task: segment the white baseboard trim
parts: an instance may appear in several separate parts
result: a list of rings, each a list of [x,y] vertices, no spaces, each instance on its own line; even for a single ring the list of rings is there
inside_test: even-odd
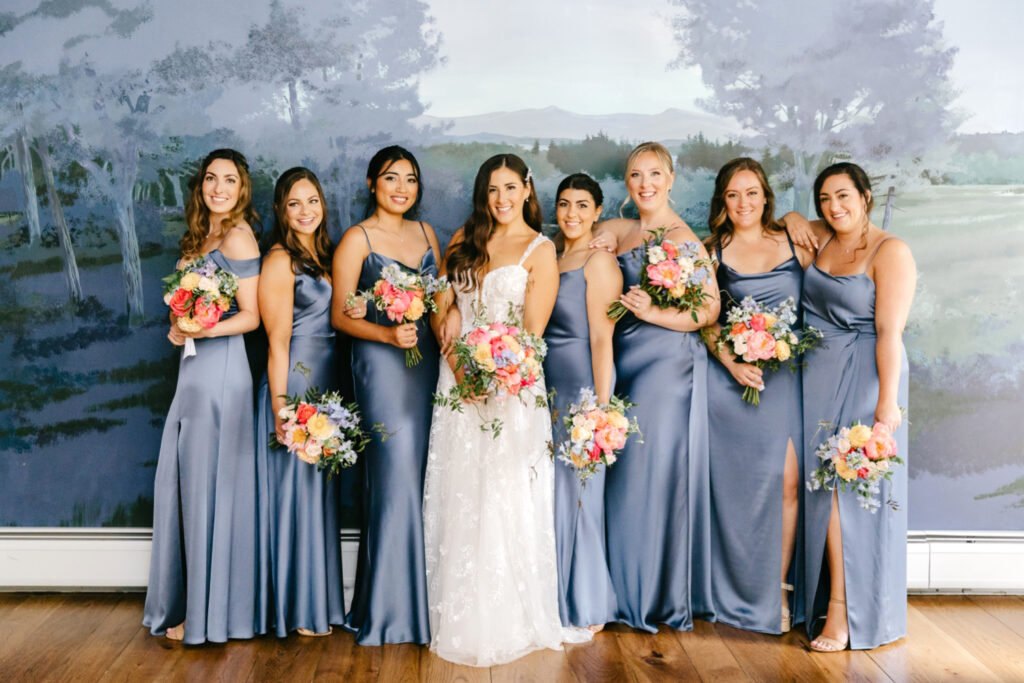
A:
[[[152,531],[145,528],[110,529],[64,528],[0,528],[0,591],[93,591],[142,590],[147,585]],[[908,533],[908,591],[915,593],[946,592],[1003,593],[1024,593],[1024,532],[966,532],[917,531]],[[345,529],[341,535],[341,544],[345,592],[349,593],[354,583],[359,532]]]

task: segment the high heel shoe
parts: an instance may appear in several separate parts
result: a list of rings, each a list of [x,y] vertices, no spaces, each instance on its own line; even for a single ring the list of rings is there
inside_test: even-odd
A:
[[[793,591],[794,589],[793,585],[783,582],[781,584],[781,589],[787,593],[784,596],[782,601],[781,616],[781,633],[788,633],[791,629],[792,623],[791,614],[788,602],[788,593]]]
[[[827,653],[845,651],[849,646],[849,633],[847,633],[844,640],[840,641],[824,635],[820,635],[809,643],[809,648],[814,651]],[[836,604],[842,604],[845,612],[846,600],[833,599],[829,601],[829,605]]]
[[[183,622],[177,626],[166,628],[165,637],[174,641],[182,641],[184,636],[184,622]]]

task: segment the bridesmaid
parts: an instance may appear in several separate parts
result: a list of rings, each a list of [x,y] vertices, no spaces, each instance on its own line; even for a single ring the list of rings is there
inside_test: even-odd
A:
[[[804,280],[803,299],[806,323],[824,332],[823,345],[809,354],[803,376],[805,456],[804,481],[819,464],[813,454],[819,443],[829,435],[818,422],[829,421],[837,428],[857,420],[864,424],[883,423],[893,431],[901,458],[907,459],[907,428],[900,415],[908,400],[908,362],[901,339],[915,289],[916,267],[908,245],[871,224],[872,195],[869,178],[859,165],[843,162],[824,169],[814,183],[816,210],[828,225],[822,236],[823,246]],[[831,652],[847,648],[870,649],[903,637],[906,631],[907,466],[895,466],[892,482],[882,482],[880,495],[883,505],[875,514],[861,508],[854,493],[820,491],[805,493],[806,626],[810,638],[816,621],[825,616],[824,628],[809,646],[816,651]],[[892,500],[899,506],[894,510],[884,502]]]
[[[792,612],[788,592],[793,590],[790,568],[797,531],[802,423],[800,375],[784,368],[769,377],[722,346],[717,361],[709,365],[708,384],[712,560],[712,588],[716,619],[735,627],[774,634],[790,630]],[[723,295],[719,321],[708,329],[717,337],[726,322],[727,309],[747,296],[772,308],[791,296],[799,307],[804,271],[814,254],[793,244],[786,229],[774,220],[775,197],[760,164],[751,158],[737,158],[724,165],[717,175],[708,221],[712,233],[706,245],[717,259],[717,279]],[[741,397],[746,386],[766,391],[758,407],[744,401]]]
[[[332,625],[344,623],[337,482],[282,448],[268,448],[268,436],[284,437],[279,411],[285,406],[284,394],[301,395],[311,386],[327,392],[335,386],[334,331],[330,324],[331,280],[328,268],[332,249],[322,188],[316,176],[306,168],[296,167],[283,172],[274,189],[274,228],[269,251],[264,259],[259,287],[260,312],[269,341],[268,366],[259,389],[256,436],[257,466],[262,517],[269,547],[269,569],[276,634],[282,638],[295,629],[302,635],[329,635]]]
[[[250,224],[258,220],[251,202],[251,182],[245,157],[232,149],[218,149],[208,154],[190,183],[191,192],[186,209],[186,231],[180,242],[184,261],[204,256],[239,278],[239,288],[230,309],[214,327],[187,335],[172,322],[168,338],[179,347],[189,335],[195,339],[196,355],[181,358],[176,390],[164,428],[154,484],[154,512],[152,554],[143,624],[159,635],[190,644],[225,641],[229,638],[248,638],[265,631],[266,608],[257,587],[262,585],[257,564],[257,513],[252,381],[242,335],[259,327],[257,294],[260,269],[259,250]]]
[[[544,365],[547,387],[555,391],[553,408],[562,416],[566,415],[569,404],[575,402],[582,386],[594,390],[601,404],[609,401],[614,380],[613,337],[614,324],[605,314],[608,304],[622,292],[622,277],[615,258],[607,252],[589,250],[588,245],[593,238],[592,229],[602,210],[603,195],[599,184],[586,174],[578,173],[564,178],[557,189],[556,218],[564,240],[564,248],[558,256],[560,274],[558,296],[545,333],[548,350]],[[555,523],[559,587],[559,610],[563,625],[589,626],[595,632],[616,618],[616,600],[607,565],[604,513],[604,470],[592,476],[583,488],[573,468],[555,462]],[[554,426],[554,439],[556,444],[568,437],[560,416]]]
[[[643,442],[630,440],[615,465],[607,472],[605,494],[609,567],[618,602],[618,620],[638,629],[656,632],[660,623],[679,629],[692,629],[692,617],[712,612],[708,568],[709,554],[707,480],[707,352],[696,331],[717,319],[719,304],[713,273],[704,287],[712,297],[697,312],[697,322],[686,312],[659,309],[638,285],[642,260],[642,246],[652,238],[652,231],[660,227],[670,228],[664,236],[677,242],[698,241],[694,233],[668,203],[674,177],[672,157],[662,144],[646,141],[632,151],[626,164],[626,188],[639,210],[639,220],[615,219],[599,224],[601,234],[592,245],[599,247],[616,246],[625,287],[620,299],[628,312],[616,325],[614,336],[616,382],[615,393],[637,404],[633,411],[644,434]]]
[[[366,180],[370,193],[367,219],[347,230],[333,258],[335,288],[331,317],[333,325],[352,337],[352,370],[355,395],[366,425],[383,424],[389,436],[374,435],[365,452],[364,507],[355,591],[346,624],[361,645],[408,642],[425,644],[430,641],[425,575],[422,517],[422,495],[432,404],[432,393],[437,383],[439,351],[425,315],[419,322],[395,325],[370,305],[364,320],[353,317],[362,314],[363,306],[346,307],[346,299],[352,292],[372,289],[384,266],[396,264],[408,271],[437,274],[438,241],[430,225],[405,218],[422,198],[419,166],[412,153],[392,145],[377,152],[368,165]],[[415,367],[405,368],[405,350],[416,346],[423,358]]]

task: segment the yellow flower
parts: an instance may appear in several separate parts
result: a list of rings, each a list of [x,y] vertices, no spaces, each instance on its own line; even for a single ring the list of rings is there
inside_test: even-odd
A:
[[[851,428],[847,437],[852,447],[856,449],[864,446],[870,438],[872,433],[871,428],[866,425],[858,424]]]
[[[763,317],[764,317],[765,329],[770,330],[778,321],[777,317],[769,313],[765,313]]]
[[[572,429],[571,437],[573,441],[580,442],[589,440],[592,436],[592,432],[584,427],[578,426]]]
[[[179,286],[184,289],[190,291],[194,290],[201,280],[201,276],[197,273],[191,272],[183,276],[179,282]]]
[[[570,458],[574,466],[578,468],[581,468],[587,465],[587,461],[582,455],[575,453],[571,453]]]
[[[298,427],[293,429],[291,433],[291,438],[294,444],[304,444],[307,439],[307,433],[302,427]]]
[[[837,473],[839,477],[846,481],[851,481],[857,478],[857,473],[848,467],[844,458],[835,458],[833,461]]]
[[[685,280],[680,280],[680,282],[674,287],[669,290],[669,292],[673,297],[677,298],[681,298],[685,294],[687,285]]]
[[[194,333],[202,329],[201,325],[191,317],[179,317],[176,322],[178,328],[185,332]]]
[[[473,360],[482,365],[483,365],[492,360],[491,356],[490,345],[487,343],[481,343],[476,345],[473,355]]]
[[[306,429],[313,438],[323,441],[330,437],[334,431],[334,425],[332,425],[325,414],[321,413],[317,413],[308,419],[306,425]]]
[[[628,427],[628,421],[622,413],[612,410],[606,412],[608,423],[614,427],[619,429]]]
[[[424,305],[423,300],[419,297],[413,297],[405,314],[406,319],[410,321],[415,321],[420,319],[424,312]]]
[[[785,361],[789,359],[791,355],[791,350],[789,344],[785,341],[780,339],[776,341],[776,356],[781,361]]]
[[[501,339],[507,344],[509,348],[513,353],[518,355],[521,351],[521,347],[517,340],[513,337],[509,335],[503,335]]]

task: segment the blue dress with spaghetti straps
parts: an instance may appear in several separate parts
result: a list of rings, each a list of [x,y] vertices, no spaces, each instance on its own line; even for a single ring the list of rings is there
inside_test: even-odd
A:
[[[799,468],[802,439],[802,413],[800,374],[785,366],[776,372],[765,371],[760,405],[755,406],[741,399],[744,389],[717,358],[710,362],[708,379],[712,560],[712,587],[717,620],[739,628],[775,634],[781,633],[781,564],[783,479],[788,441],[793,441]],[[739,273],[724,262],[719,248],[717,278],[723,296],[719,322],[726,330],[729,307],[747,297],[772,308],[791,296],[799,307],[804,272],[796,254],[770,271],[752,274]],[[799,550],[795,550],[787,583],[792,583],[799,574]],[[802,613],[790,605],[794,621],[801,621]]]
[[[605,499],[609,567],[618,602],[617,620],[639,629],[655,633],[661,623],[682,630],[691,630],[693,616],[709,617],[712,612],[709,569],[707,366],[707,352],[697,333],[675,331],[639,320],[628,311],[616,324],[614,339],[616,375],[616,394],[636,404],[631,413],[637,417],[644,440],[630,439],[606,477]],[[645,245],[618,256],[626,290],[639,283]]]
[[[584,626],[602,624],[615,620],[616,600],[607,564],[604,509],[605,472],[603,468],[582,486],[573,468],[560,461],[555,461],[555,526],[559,588],[559,611],[563,625]],[[568,438],[561,416],[567,415],[569,404],[576,402],[581,388],[587,387],[594,391],[594,384],[586,294],[587,283],[584,273],[585,264],[579,268],[560,274],[558,296],[544,335],[548,350],[544,362],[545,379],[549,390],[554,390],[553,409],[559,417],[552,426],[555,445]]]
[[[261,519],[267,551],[264,560],[272,597],[271,624],[280,638],[301,627],[320,634],[329,631],[330,625],[344,623],[344,609],[338,512],[339,492],[337,479],[317,470],[316,466],[302,461],[282,447],[270,448],[269,443],[275,424],[268,379],[265,373],[258,392],[256,431],[257,475]],[[336,390],[335,334],[330,322],[332,285],[326,278],[300,273],[295,276],[292,330],[289,349],[287,384],[288,395],[303,395],[311,386],[322,392]]]
[[[184,643],[224,642],[229,638],[248,638],[265,631],[267,604],[257,556],[258,525],[252,381],[242,334],[195,340],[196,355],[181,358],[176,389],[164,427],[155,478],[152,554],[143,623],[155,635],[162,635],[169,628],[185,622]],[[232,260],[216,249],[207,255],[215,264],[242,279],[259,275],[260,259]],[[221,320],[228,319],[238,311],[234,301]]]
[[[351,365],[355,395],[366,427],[382,424],[386,434],[374,432],[364,453],[363,514],[355,588],[346,624],[361,645],[410,642],[424,644],[430,642],[423,541],[422,502],[433,393],[437,383],[440,353],[425,315],[416,323],[421,361],[413,367],[405,367],[405,351],[387,343],[352,338]],[[384,266],[396,263],[406,270],[437,275],[437,266],[424,230],[424,240],[428,245],[416,268],[375,252],[364,230],[370,251],[363,263],[358,282],[359,290],[372,289]],[[369,305],[366,319],[380,325],[394,325],[384,313]]]
[[[804,482],[819,464],[814,454],[816,447],[840,426],[848,426],[854,421],[871,426],[880,388],[876,361],[875,284],[865,273],[835,277],[814,264],[806,270],[802,296],[806,323],[824,332],[823,345],[808,353],[803,378],[805,451]],[[907,617],[906,584],[907,493],[908,483],[907,466],[895,465],[891,482],[881,482],[881,508],[874,513],[860,507],[857,496],[851,492],[837,492],[842,538],[850,645],[851,649],[870,649],[906,636]],[[824,552],[833,494],[823,489],[805,492],[805,523],[806,619],[808,635],[812,635],[816,620],[825,617],[829,599],[829,574]],[[908,364],[905,348],[902,352],[897,404],[908,407]],[[894,434],[900,458],[907,459],[908,427],[905,419]],[[831,423],[829,428],[819,426],[821,422]],[[898,508],[885,504],[891,500]],[[868,266],[878,250],[868,259]]]

